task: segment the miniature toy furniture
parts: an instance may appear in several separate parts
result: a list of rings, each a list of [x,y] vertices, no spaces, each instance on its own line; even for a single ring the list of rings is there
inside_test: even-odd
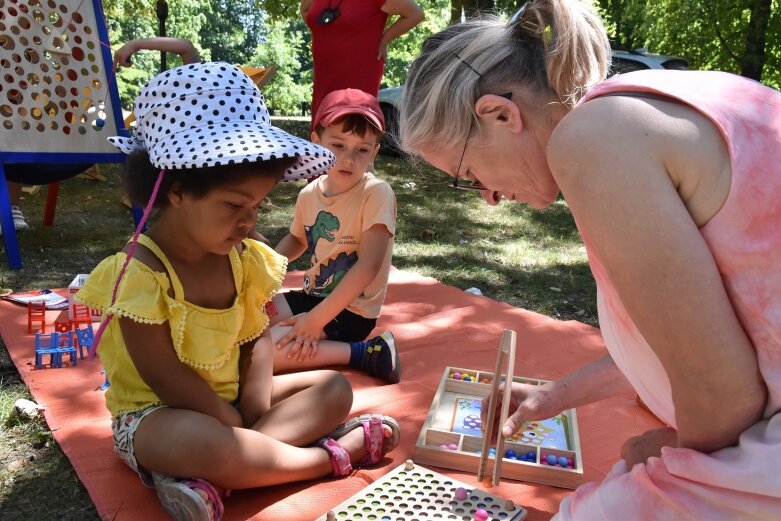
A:
[[[54,321],[54,328],[55,332],[60,333],[65,333],[72,330],[73,326],[70,320],[64,321]]]
[[[91,326],[92,322],[92,313],[89,307],[83,304],[74,303],[72,306],[73,308],[73,317],[71,321],[72,325],[75,329],[78,329],[80,324],[86,324]]]
[[[44,334],[36,333],[35,338],[35,367],[39,369],[43,368],[43,355],[50,355],[50,367],[61,367],[61,355],[57,347],[58,339],[58,333]]]
[[[27,334],[33,334],[34,328],[34,322],[40,323],[40,332],[45,334],[46,320],[46,306],[44,300],[40,300],[36,301],[32,301],[28,303],[28,323]]]
[[[5,164],[55,165],[63,170],[71,164],[75,170],[89,164],[124,161],[124,155],[107,142],[106,137],[125,133],[116,82],[112,72],[112,58],[100,0],[51,0],[47,2],[4,2],[0,26],[0,68],[4,74],[2,98],[0,102],[0,219],[8,262],[12,269],[22,268],[21,256],[12,217],[6,179]]]
[[[70,365],[74,367],[77,363],[77,351],[74,342],[74,331],[69,331],[66,333],[53,333],[56,337],[56,347],[59,357],[59,363],[57,367],[62,367],[62,355],[69,355]]]
[[[84,350],[88,353],[89,352],[94,340],[94,331],[91,323],[83,328],[77,328],[73,331],[75,339],[75,341],[79,351],[79,355],[81,359],[85,359]]]

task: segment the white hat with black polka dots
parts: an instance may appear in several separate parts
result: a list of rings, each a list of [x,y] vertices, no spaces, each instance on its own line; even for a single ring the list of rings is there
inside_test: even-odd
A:
[[[181,66],[162,73],[152,78],[136,97],[134,109],[136,124],[133,137],[109,137],[109,141],[126,154],[139,150],[146,150],[153,165],[158,168],[171,170],[208,167],[289,157],[295,157],[299,160],[284,173],[284,180],[293,180],[313,177],[324,173],[334,160],[334,156],[325,148],[289,134],[271,125],[268,111],[262,94],[249,77],[235,66],[220,62],[205,62]]]

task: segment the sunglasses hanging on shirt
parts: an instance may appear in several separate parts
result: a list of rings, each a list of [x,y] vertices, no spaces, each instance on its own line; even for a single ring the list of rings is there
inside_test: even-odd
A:
[[[317,20],[319,24],[324,25],[328,25],[334,22],[340,15],[340,11],[339,6],[343,0],[340,0],[336,5],[332,7],[330,1],[328,5],[319,15]]]

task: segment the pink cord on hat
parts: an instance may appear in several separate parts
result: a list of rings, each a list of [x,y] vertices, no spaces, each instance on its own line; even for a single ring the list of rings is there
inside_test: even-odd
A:
[[[118,275],[113,290],[110,308],[115,302],[120,282],[124,275],[126,269],[136,249],[138,238],[147,220],[157,196],[165,171],[161,169],[148,202],[146,206],[142,217],[136,229],[126,254],[126,258]],[[107,313],[105,318],[101,323],[95,335],[89,351],[89,357],[91,360],[95,356],[99,342],[105,330],[113,316]]]

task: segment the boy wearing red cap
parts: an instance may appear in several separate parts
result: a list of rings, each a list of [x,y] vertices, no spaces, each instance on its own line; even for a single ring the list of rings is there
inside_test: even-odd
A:
[[[396,200],[391,186],[368,171],[378,151],[384,130],[384,118],[376,97],[356,89],[345,89],[332,92],[323,99],[313,119],[312,141],[330,150],[336,156],[336,162],[325,175],[308,184],[298,196],[294,218],[287,236],[274,249],[292,261],[306,252],[311,264],[305,275],[303,289],[276,295],[273,300],[272,323],[289,328],[279,337],[274,363],[276,372],[334,365],[348,365],[391,383],[400,381],[399,357],[390,331],[365,341],[376,325],[386,293],[395,232]]]

